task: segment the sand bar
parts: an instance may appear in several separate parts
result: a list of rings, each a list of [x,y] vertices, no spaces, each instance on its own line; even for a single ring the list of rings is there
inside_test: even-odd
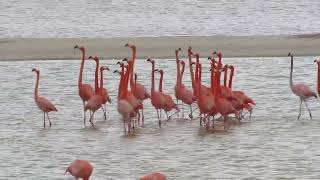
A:
[[[0,38],[0,60],[39,60],[62,59],[80,59],[79,52],[73,50],[74,45],[84,45],[87,50],[87,56],[92,55],[96,55],[104,59],[122,58],[129,56],[131,52],[123,46],[127,43],[134,43],[137,47],[137,58],[145,58],[149,57],[158,58],[174,58],[174,49],[181,47],[183,50],[182,57],[186,57],[186,50],[188,46],[192,46],[193,50],[200,53],[202,57],[206,57],[214,50],[223,52],[224,57],[277,57],[286,56],[289,51],[293,51],[297,56],[316,56],[320,54],[320,34],[305,34],[307,35],[287,36],[201,36],[163,37],[109,38]]]

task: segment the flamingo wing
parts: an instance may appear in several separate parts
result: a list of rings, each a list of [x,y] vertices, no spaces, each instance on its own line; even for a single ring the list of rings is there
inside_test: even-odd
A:
[[[45,112],[56,111],[57,111],[56,106],[55,108],[54,104],[44,97],[40,96],[39,96],[36,101],[36,103],[41,110]]]
[[[312,91],[310,87],[302,83],[297,84],[293,85],[292,90],[294,93],[295,94],[300,97],[304,98],[308,98],[314,96],[312,97],[317,97],[316,93]]]
[[[94,90],[92,86],[88,84],[82,84],[79,88],[79,95],[83,101],[88,101],[94,94]]]

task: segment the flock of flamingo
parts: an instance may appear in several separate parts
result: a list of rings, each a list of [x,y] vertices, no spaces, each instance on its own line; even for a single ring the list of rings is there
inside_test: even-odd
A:
[[[171,96],[162,91],[162,87],[164,72],[162,69],[155,69],[155,59],[146,59],[151,65],[151,93],[141,84],[137,80],[137,75],[134,70],[134,66],[136,58],[136,45],[125,44],[125,47],[129,47],[132,51],[132,57],[117,62],[120,68],[112,72],[120,75],[117,102],[117,109],[122,118],[124,134],[130,134],[134,129],[136,125],[144,126],[144,100],[150,98],[152,106],[156,109],[158,119],[159,127],[161,127],[161,111],[165,111],[168,121],[175,114],[179,114],[181,107],[180,101],[190,107],[189,117],[193,120],[193,113],[192,104],[197,104],[199,112],[199,120],[200,126],[204,126],[207,130],[216,128],[215,122],[223,118],[223,130],[228,131],[231,122],[239,123],[245,114],[244,111],[250,113],[249,120],[250,120],[253,107],[255,103],[252,98],[246,95],[243,91],[233,90],[232,83],[235,69],[233,65],[222,64],[222,52],[213,52],[209,58],[211,67],[210,70],[210,85],[204,85],[202,82],[202,65],[200,61],[200,55],[192,51],[191,47],[187,49],[192,89],[188,89],[183,82],[183,75],[185,70],[186,62],[179,58],[179,52],[181,52],[181,48],[175,50],[176,62],[176,83],[174,89],[176,99],[176,103]],[[99,67],[99,58],[96,56],[87,58],[96,61],[94,89],[90,84],[83,83],[83,71],[86,58],[84,47],[77,45],[73,48],[82,51],[82,58],[78,83],[79,95],[83,103],[83,122],[86,126],[86,111],[90,110],[90,117],[89,122],[94,125],[94,113],[101,108],[105,119],[107,114],[106,103],[111,103],[111,99],[106,88],[104,87],[103,74],[105,70],[110,71],[108,67],[104,66]],[[291,58],[290,81],[290,87],[293,93],[300,98],[300,112],[297,119],[300,119],[302,102],[304,102],[312,120],[312,116],[306,101],[309,97],[317,97],[317,94],[311,90],[311,88],[304,84],[293,84],[293,52],[287,55]],[[34,96],[35,101],[38,106],[43,112],[43,126],[46,127],[46,115],[51,128],[51,122],[48,113],[52,111],[57,111],[57,108],[47,99],[38,95],[38,89],[40,74],[39,70],[35,68],[32,71],[37,73],[37,79],[35,87]],[[82,160],[76,160],[68,167],[67,171],[77,178],[88,179],[92,172],[92,167],[89,162]],[[318,65],[318,95],[320,92],[320,60],[315,59]],[[159,179],[165,179],[164,175],[160,173],[152,173],[140,179],[148,179],[149,175],[159,177]],[[160,74],[159,86],[157,91],[155,85],[155,78],[156,72]],[[236,121],[230,120],[230,114],[234,114]],[[175,110],[174,114],[168,115],[168,112]],[[222,85],[221,81],[221,73],[224,77]],[[217,114],[220,114],[220,118],[214,119]],[[99,80],[99,72],[100,74],[100,83]],[[130,91],[129,88],[129,80],[130,82]]]

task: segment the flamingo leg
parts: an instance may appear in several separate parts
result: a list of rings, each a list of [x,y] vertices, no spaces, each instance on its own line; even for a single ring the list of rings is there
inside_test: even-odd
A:
[[[298,117],[298,121],[301,115],[302,107],[302,98],[300,98],[300,111]]]
[[[193,117],[193,116],[192,112],[193,114],[192,110],[192,106],[190,105],[189,104],[190,108],[190,112],[189,116],[191,120]]]
[[[107,118],[106,111],[106,104],[103,104],[102,108],[104,115],[104,120],[108,119]]]
[[[47,118],[48,118],[50,127],[51,127],[51,122],[49,117],[48,112],[46,112]]]
[[[126,126],[125,121],[123,121],[124,129],[124,134],[126,134]]]
[[[167,122],[169,119],[169,117],[167,111],[165,111],[167,118]]]
[[[224,116],[224,131],[225,131],[229,128],[228,125],[229,127],[228,122],[228,116]]]
[[[83,101],[83,108],[84,122],[84,126],[85,124],[86,119],[85,108],[85,101]]]
[[[89,113],[90,111],[90,117],[89,121],[92,125],[91,121],[92,113],[90,109]]]
[[[144,126],[144,109],[143,107],[141,111],[142,115],[142,126]]]
[[[303,100],[308,110],[311,120],[312,120],[312,115],[310,110],[307,104],[306,100]]]
[[[94,126],[94,124],[93,124],[93,116],[94,116],[94,112],[92,114],[90,113],[91,114],[90,116],[90,120],[89,120],[92,126]],[[91,111],[90,111],[91,112]]]
[[[45,111],[44,114],[44,122],[43,127],[45,127]]]
[[[179,113],[177,113],[177,117],[179,118]],[[177,104],[178,106],[178,99],[176,99]]]
[[[214,128],[214,119],[215,115],[211,116],[213,117],[212,122],[212,128]]]
[[[159,127],[161,127],[161,118],[160,120],[158,109],[155,110],[157,110],[157,114],[159,123]],[[161,114],[161,109],[160,112]]]

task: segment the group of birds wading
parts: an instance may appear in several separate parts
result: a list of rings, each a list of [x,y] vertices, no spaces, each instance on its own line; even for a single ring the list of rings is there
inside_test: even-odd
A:
[[[168,121],[174,113],[179,115],[181,105],[185,104],[190,107],[189,117],[193,120],[193,113],[192,104],[197,104],[197,108],[199,112],[199,118],[200,126],[205,126],[208,130],[215,127],[215,121],[221,121],[226,132],[229,128],[230,122],[239,123],[246,113],[250,113],[249,120],[250,120],[253,107],[255,104],[254,100],[240,90],[233,90],[232,83],[235,70],[235,66],[222,63],[222,53],[214,51],[208,59],[211,65],[210,72],[210,85],[206,85],[202,83],[202,66],[199,53],[193,52],[191,46],[187,50],[192,87],[190,90],[183,84],[183,75],[185,70],[186,62],[180,59],[179,55],[181,48],[175,50],[176,62],[176,83],[174,89],[174,94],[176,98],[176,103],[170,95],[162,91],[162,86],[164,74],[164,69],[155,69],[155,60],[150,58],[146,60],[151,66],[151,94],[141,83],[137,82],[137,75],[134,71],[134,66],[136,58],[136,45],[125,44],[125,47],[129,47],[132,51],[132,57],[117,62],[119,68],[113,72],[120,75],[117,102],[117,109],[122,118],[124,133],[131,133],[135,126],[144,126],[144,100],[150,99],[152,105],[156,110],[158,119],[159,127],[161,127],[161,111],[165,111]],[[90,117],[89,122],[94,126],[94,115],[97,110],[102,109],[105,120],[107,115],[106,103],[112,103],[111,99],[106,88],[104,87],[103,76],[104,71],[110,71],[108,67],[99,65],[99,58],[96,56],[89,56],[88,60],[92,60],[96,61],[94,89],[90,84],[83,83],[83,71],[86,58],[86,51],[84,47],[76,45],[74,48],[80,50],[82,54],[78,84],[79,95],[83,103],[83,121],[86,126],[86,111],[90,110]],[[312,116],[306,100],[311,97],[317,97],[316,93],[312,91],[310,87],[302,83],[294,84],[292,79],[293,73],[293,52],[287,55],[291,58],[290,81],[290,87],[293,93],[300,98],[300,109],[298,119],[301,117],[302,104],[304,101],[312,120]],[[38,95],[38,88],[40,75],[40,71],[35,68],[32,71],[37,73],[37,79],[34,94],[35,101],[38,106],[43,112],[44,117],[43,126],[46,127],[46,116],[51,127],[51,123],[48,112],[57,111],[57,109],[51,102],[44,97]],[[157,72],[160,76],[158,91],[155,86],[155,76]],[[320,80],[320,71],[318,71],[318,93],[320,93],[319,78]],[[233,113],[235,117],[233,121],[228,119]],[[320,60],[316,60],[318,66],[320,69]],[[168,112],[175,110],[173,114],[168,115]],[[222,78],[222,73],[224,77],[223,83],[220,82]],[[219,118],[213,118],[219,114]],[[179,105],[179,100],[183,103]]]
[[[147,59],[146,62],[151,64],[151,93],[141,84],[137,80],[137,75],[134,71],[134,66],[136,58],[136,46],[128,44],[124,46],[132,49],[132,57],[117,62],[118,69],[113,72],[119,74],[120,78],[118,92],[117,109],[122,118],[124,130],[125,134],[133,132],[135,125],[144,126],[144,100],[150,99],[152,106],[156,109],[158,119],[159,127],[161,127],[161,110],[165,112],[169,121],[173,114],[179,114],[181,107],[180,101],[190,107],[189,117],[193,120],[193,113],[192,104],[197,104],[200,126],[205,126],[207,130],[215,128],[215,121],[219,121],[222,119],[224,131],[227,131],[231,122],[239,123],[246,113],[250,113],[249,120],[253,109],[254,101],[242,91],[237,90],[233,90],[232,83],[235,69],[233,65],[222,64],[222,53],[214,51],[208,59],[210,63],[210,85],[206,85],[202,83],[202,65],[200,61],[200,55],[192,51],[191,46],[187,50],[191,80],[191,88],[189,89],[183,84],[183,75],[185,70],[186,62],[179,59],[180,48],[175,50],[176,62],[176,83],[174,89],[176,99],[176,103],[171,96],[162,91],[162,86],[164,74],[163,69],[155,69],[155,59]],[[90,117],[89,122],[94,126],[94,113],[101,108],[105,119],[107,114],[106,103],[112,103],[111,99],[106,88],[104,87],[103,74],[105,70],[110,71],[108,67],[104,66],[99,67],[99,57],[90,55],[88,59],[96,61],[94,89],[90,84],[83,83],[83,71],[86,58],[84,47],[76,45],[74,48],[80,50],[82,55],[78,85],[79,95],[83,103],[83,121],[86,126],[86,111],[90,110]],[[312,115],[306,100],[312,97],[317,98],[317,93],[313,92],[310,87],[301,83],[293,84],[293,53],[287,54],[291,59],[291,63],[289,83],[291,91],[300,98],[300,109],[298,119],[300,118],[302,109],[302,103],[304,102],[312,120]],[[43,111],[44,119],[43,125],[45,128],[46,116],[51,127],[51,122],[48,113],[52,111],[57,111],[57,108],[47,99],[38,95],[38,88],[40,75],[40,71],[35,68],[31,71],[36,72],[37,77],[34,94],[35,101],[39,108]],[[77,178],[89,179],[93,169],[89,161],[83,160],[75,160],[66,170]],[[145,180],[152,179],[166,179],[165,175],[157,172],[153,172],[140,178]],[[320,58],[313,61],[318,64],[318,94],[320,94]],[[155,86],[155,76],[157,72],[160,76],[158,91]],[[235,115],[235,120],[228,120],[231,114]],[[224,76],[223,83],[221,83],[221,73]],[[176,111],[169,116],[169,111]],[[220,118],[213,118],[220,113]],[[129,88],[129,80],[130,82],[130,91]]]

